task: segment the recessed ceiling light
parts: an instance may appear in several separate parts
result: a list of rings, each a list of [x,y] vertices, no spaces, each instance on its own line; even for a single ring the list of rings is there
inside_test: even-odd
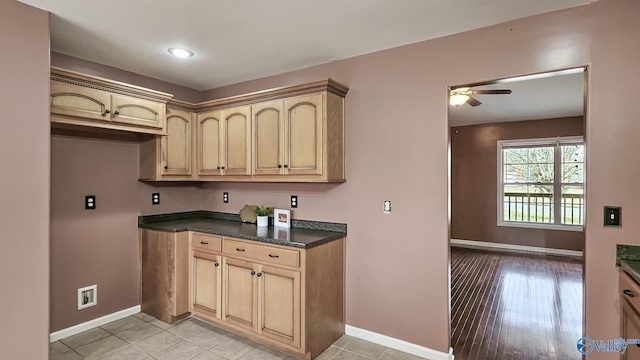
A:
[[[195,54],[191,51],[183,48],[169,48],[167,51],[173,55],[180,58],[186,58],[191,57]]]

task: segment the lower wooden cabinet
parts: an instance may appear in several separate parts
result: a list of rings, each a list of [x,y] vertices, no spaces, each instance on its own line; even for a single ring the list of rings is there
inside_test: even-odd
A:
[[[192,287],[190,293],[192,297],[189,310],[193,312],[197,310],[206,314],[214,318],[221,318],[221,267],[221,257],[218,255],[209,254],[196,251],[192,253],[191,279],[190,283]]]
[[[258,312],[258,333],[264,336],[296,348],[300,347],[301,319],[301,287],[300,272],[268,266],[260,265],[256,276],[258,280]]]
[[[223,270],[224,294],[224,313],[223,320],[227,323],[254,332],[257,330],[257,308],[258,292],[256,288],[257,283],[255,267],[253,263],[236,259],[225,257]]]
[[[188,233],[184,232],[174,233],[140,229],[141,276],[141,311],[168,323],[172,323],[189,314],[188,299],[189,283],[188,256],[189,246]]]
[[[308,249],[303,249],[193,232],[167,233],[140,229],[142,262],[142,309],[149,314],[169,323],[191,312],[194,316],[236,333],[252,338],[295,355],[313,359],[344,334],[345,319],[344,304],[345,239],[340,239]]]

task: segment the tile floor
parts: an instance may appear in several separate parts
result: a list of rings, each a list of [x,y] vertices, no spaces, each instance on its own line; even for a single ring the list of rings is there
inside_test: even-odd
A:
[[[89,359],[112,360],[228,360],[293,360],[297,358],[261,344],[236,335],[194,318],[188,318],[172,325],[160,321],[144,313],[140,313],[81,333],[50,344],[50,360],[66,360]],[[316,359],[321,360],[332,359],[343,360],[416,360],[421,358],[359,339],[344,335]]]

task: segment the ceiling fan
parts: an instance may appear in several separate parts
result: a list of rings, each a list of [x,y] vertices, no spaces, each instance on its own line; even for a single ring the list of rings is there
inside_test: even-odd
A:
[[[513,92],[509,89],[483,90],[473,90],[468,87],[461,87],[461,88],[450,89],[450,105],[455,106],[459,106],[466,103],[474,107],[481,105],[482,103],[470,95],[477,95],[500,94],[510,94]]]

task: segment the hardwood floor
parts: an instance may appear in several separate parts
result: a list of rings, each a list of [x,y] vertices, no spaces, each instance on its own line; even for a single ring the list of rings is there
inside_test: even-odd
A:
[[[583,309],[583,269],[581,261],[566,258],[524,254],[496,253],[451,247],[451,260],[452,302],[451,306],[452,336],[451,342],[456,360],[513,359],[536,359],[577,360],[582,359],[576,348],[577,340],[582,337]]]

